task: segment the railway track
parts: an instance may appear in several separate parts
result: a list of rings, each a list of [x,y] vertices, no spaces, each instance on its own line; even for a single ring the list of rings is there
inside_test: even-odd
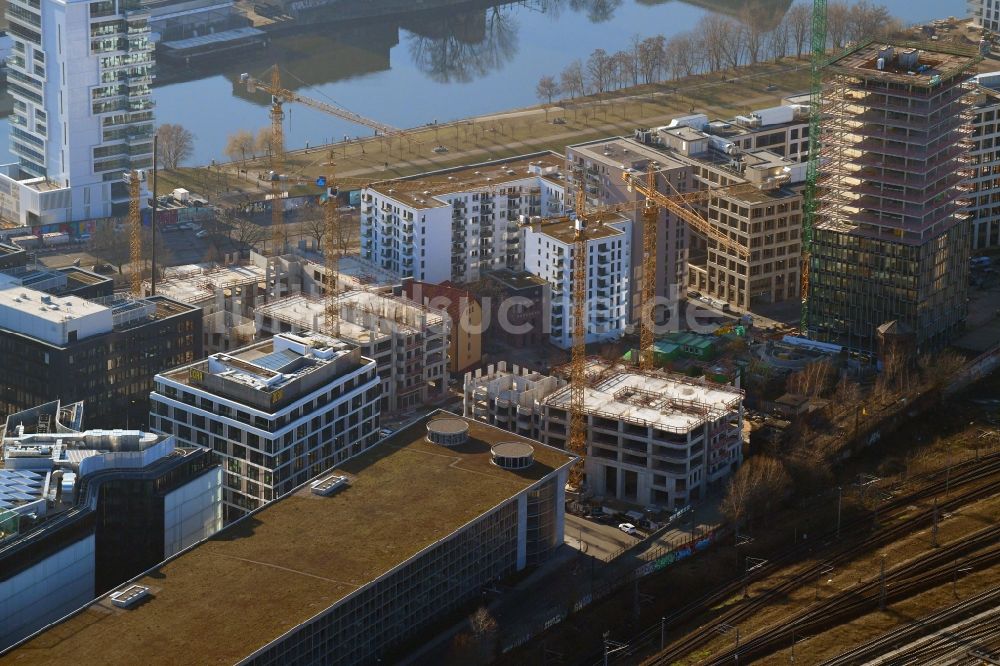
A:
[[[824,662],[821,666],[851,666],[868,663],[884,666],[917,666],[978,651],[992,653],[1000,642],[1000,587],[994,587],[985,592],[921,618],[915,622],[886,633]]]
[[[962,564],[979,571],[1000,563],[1000,526],[991,526],[911,561],[894,568],[886,573],[884,588],[879,578],[858,585],[782,620],[781,626],[757,632],[739,645],[699,663],[713,665],[750,663],[788,645],[790,636],[797,635],[803,637],[821,632],[867,613],[893,601],[904,599],[952,580],[955,574],[956,560],[963,557]]]
[[[904,514],[912,512],[915,503],[937,497],[947,492],[949,496],[938,504],[938,514],[948,513],[965,504],[1000,493],[1000,453],[925,475],[927,484],[913,492],[890,499],[880,507],[878,513],[882,521],[896,520],[892,525],[880,529],[859,541],[849,539],[870,530],[870,518],[863,517],[844,524],[841,530],[842,544],[832,542],[834,532],[827,533],[820,540],[824,546],[834,546],[822,562],[804,566],[790,578],[765,590],[746,603],[737,605],[705,619],[701,628],[673,643],[646,663],[669,664],[690,654],[718,636],[715,627],[722,625],[735,626],[758,612],[773,601],[780,600],[798,588],[813,584],[832,567],[850,561],[862,554],[878,548],[933,523],[934,508],[919,510],[915,514],[897,521]],[[688,604],[665,618],[664,625],[673,626],[696,619],[708,609],[723,603],[739,593],[745,586],[774,574],[806,554],[804,548],[800,547],[768,562],[744,578],[739,578]],[[638,651],[641,635],[634,650],[626,650],[620,657],[628,657]]]

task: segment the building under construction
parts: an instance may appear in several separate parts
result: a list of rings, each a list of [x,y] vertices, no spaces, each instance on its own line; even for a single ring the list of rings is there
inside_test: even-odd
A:
[[[584,411],[586,426],[586,451],[585,466],[588,494],[631,504],[676,509],[704,498],[710,486],[732,475],[742,461],[742,391],[734,387],[709,383],[661,371],[643,371],[590,358],[585,368]],[[532,436],[551,446],[565,448],[569,429],[570,386],[562,379],[499,363],[483,372],[467,373],[464,386],[464,415],[514,432]]]
[[[444,397],[447,387],[447,369],[449,358],[450,320],[447,313],[424,306],[403,297],[364,291],[352,291],[337,296],[334,310],[338,316],[333,327],[327,325],[325,300],[302,295],[289,297],[257,308],[255,315],[258,333],[262,336],[310,331],[324,331],[348,344],[359,347],[362,355],[375,360],[382,386],[381,409],[382,414],[413,407]]]
[[[946,342],[965,322],[970,239],[965,200],[971,114],[970,81],[979,58],[975,51],[934,44],[931,49],[911,44],[881,45],[869,42],[832,61],[826,68],[822,106],[823,115],[820,193],[809,267],[807,324],[811,337],[869,351],[877,344],[876,327],[890,320],[905,322],[916,334],[919,348],[934,348]]]

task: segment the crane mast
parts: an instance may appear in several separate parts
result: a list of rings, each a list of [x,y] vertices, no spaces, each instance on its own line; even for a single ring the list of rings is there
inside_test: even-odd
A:
[[[270,90],[272,98],[270,111],[271,129],[271,172],[270,177],[272,201],[272,253],[277,256],[285,251],[285,237],[282,190],[280,177],[284,166],[283,112],[280,75],[278,67],[274,66],[271,71],[271,85]]]
[[[804,197],[804,206],[800,276],[801,280],[801,308],[800,331],[802,335],[808,335],[809,319],[809,280],[811,249],[813,238],[815,218],[818,208],[818,184],[820,157],[821,108],[822,86],[822,70],[825,59],[827,35],[827,0],[813,0],[811,28],[811,77],[808,156]]]
[[[584,491],[585,477],[583,469],[587,446],[585,406],[585,391],[587,291],[587,231],[584,219],[585,193],[581,186],[576,192],[574,245],[572,263],[572,307],[573,325],[570,386],[570,411],[569,450],[582,459],[570,470],[569,486],[580,492]]]
[[[142,249],[140,197],[141,199],[140,172],[136,170],[128,171],[129,199],[129,215],[128,219],[129,233],[130,259],[132,266],[130,285],[131,294],[135,297],[140,297],[142,293]]]
[[[653,199],[647,196],[642,212],[643,236],[642,277],[640,313],[640,339],[638,353],[640,368],[644,370],[652,369],[653,361],[653,346],[654,304],[656,273],[656,255],[658,243],[658,209]],[[646,186],[649,191],[656,191],[655,161],[647,165]]]

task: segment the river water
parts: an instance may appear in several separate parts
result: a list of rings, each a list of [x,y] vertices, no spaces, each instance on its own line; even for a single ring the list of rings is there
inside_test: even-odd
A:
[[[458,10],[392,18],[347,26],[322,26],[308,32],[274,37],[269,47],[225,61],[209,63],[187,71],[165,71],[154,90],[157,122],[182,124],[196,135],[196,147],[189,164],[203,164],[222,158],[227,135],[237,129],[257,130],[269,123],[266,94],[249,95],[238,82],[241,71],[261,76],[275,61],[281,65],[285,86],[321,101],[332,102],[387,124],[404,127],[489,113],[537,103],[534,86],[543,74],[555,75],[576,58],[585,59],[597,47],[612,53],[628,46],[634,36],[672,35],[692,28],[703,15],[712,10],[735,15],[745,0],[698,0],[698,4],[677,0],[529,0],[493,6],[485,3]],[[296,147],[371,133],[366,129],[296,103],[286,104],[286,145]],[[965,14],[965,0],[882,0],[892,13],[907,23]],[[776,18],[786,12],[791,0],[763,0],[763,7]],[[0,158],[7,155],[7,132],[0,132]]]

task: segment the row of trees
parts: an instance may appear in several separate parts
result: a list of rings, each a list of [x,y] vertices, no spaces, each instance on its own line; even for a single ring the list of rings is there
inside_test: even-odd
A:
[[[271,127],[262,127],[255,136],[252,131],[241,129],[228,135],[225,152],[232,162],[241,162],[245,164],[247,159],[256,159],[258,154],[270,156],[274,145]]]
[[[746,525],[769,515],[790,497],[807,497],[833,485],[834,469],[848,445],[874,424],[896,411],[909,408],[920,395],[940,391],[964,368],[964,358],[953,352],[916,356],[908,346],[891,344],[881,354],[883,368],[872,385],[864,386],[846,376],[838,377],[838,369],[830,361],[816,361],[787,377],[786,388],[789,392],[828,400],[825,407],[798,418],[782,447],[765,446],[763,452],[749,458],[731,479],[721,506],[722,513],[736,525]]]
[[[668,39],[661,35],[647,38],[633,37],[629,47],[612,54],[598,47],[585,61],[578,59],[570,63],[558,76],[548,75],[541,77],[536,88],[537,98],[548,103],[560,96],[571,98],[591,94],[598,94],[626,87],[672,80],[701,73],[712,73],[792,56],[800,59],[811,49],[811,6],[803,3],[793,4],[783,16],[777,17],[763,6],[752,2],[743,7],[736,18],[713,14],[706,14],[691,31],[680,33]],[[848,44],[893,33],[901,29],[901,24],[891,16],[887,8],[864,0],[850,4],[839,0],[828,4],[827,29],[827,48],[840,49]]]

